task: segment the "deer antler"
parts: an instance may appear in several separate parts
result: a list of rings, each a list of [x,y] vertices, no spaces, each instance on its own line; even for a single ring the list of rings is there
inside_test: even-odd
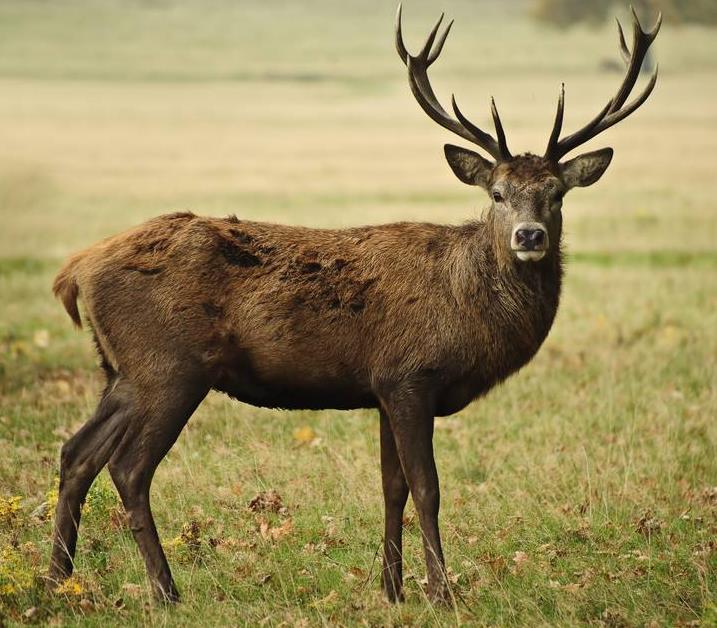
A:
[[[649,32],[643,31],[634,9],[632,9],[633,21],[633,45],[632,52],[628,49],[622,28],[618,20],[620,50],[627,67],[626,75],[616,94],[598,114],[582,128],[562,139],[559,139],[562,126],[564,109],[564,86],[561,87],[555,120],[544,158],[556,162],[569,152],[630,115],[646,101],[655,86],[658,73],[657,67],[643,92],[634,100],[623,107],[634,87],[647,52],[658,33],[662,22],[662,13],[659,14],[655,27]]]
[[[458,108],[455,97],[452,97],[452,107],[457,119],[453,118],[443,109],[436,96],[430,83],[427,72],[431,64],[435,62],[442,50],[453,23],[452,20],[434,46],[439,29],[444,17],[443,13],[429,35],[421,51],[415,57],[408,52],[403,42],[401,22],[402,7],[399,3],[396,19],[396,47],[399,55],[408,69],[409,84],[416,100],[429,117],[440,125],[484,149],[497,161],[507,161],[513,158],[508,149],[504,131],[493,99],[491,99],[491,110],[498,140],[493,137],[468,120]]]

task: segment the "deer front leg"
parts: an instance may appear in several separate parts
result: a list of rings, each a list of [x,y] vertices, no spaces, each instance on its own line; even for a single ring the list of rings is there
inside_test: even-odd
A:
[[[382,483],[385,508],[385,528],[382,585],[386,598],[391,602],[403,601],[402,582],[402,522],[404,509],[409,493],[409,489],[402,469],[389,419],[385,411],[380,409],[380,431]]]
[[[434,602],[450,602],[439,531],[438,520],[440,501],[439,481],[434,459],[432,442],[434,422],[433,405],[430,396],[416,391],[416,387],[408,388],[386,396],[384,404],[395,442],[397,453],[418,514],[423,539],[428,581],[428,598]]]

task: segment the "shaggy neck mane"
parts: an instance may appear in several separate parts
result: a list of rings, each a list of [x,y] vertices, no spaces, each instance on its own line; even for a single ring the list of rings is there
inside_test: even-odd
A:
[[[494,212],[489,211],[482,220],[470,222],[456,228],[455,244],[449,259],[449,273],[452,292],[457,302],[462,305],[471,305],[482,314],[490,314],[487,319],[502,327],[510,327],[517,336],[522,336],[527,344],[531,345],[540,337],[540,343],[550,329],[558,306],[562,276],[561,244],[549,252],[545,259],[539,262],[521,262],[515,259],[506,242],[504,246],[496,237]]]

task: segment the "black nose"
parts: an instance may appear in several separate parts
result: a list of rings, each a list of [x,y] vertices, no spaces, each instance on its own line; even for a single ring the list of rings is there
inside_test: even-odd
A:
[[[533,250],[544,245],[546,232],[542,229],[531,230],[529,229],[521,229],[516,231],[516,241],[519,246],[528,251]]]

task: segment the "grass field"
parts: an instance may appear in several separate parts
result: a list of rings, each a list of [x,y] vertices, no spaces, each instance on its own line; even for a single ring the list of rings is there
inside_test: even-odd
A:
[[[151,216],[177,210],[320,226],[340,226],[405,219],[460,222],[478,214],[488,200],[455,179],[442,159],[442,144],[453,139],[426,118],[411,97],[392,42],[392,2],[156,2],[4,0],[0,10],[0,624],[107,625],[510,625],[703,626],[717,625],[717,40],[712,30],[666,27],[656,44],[662,79],[646,107],[593,144],[616,148],[613,165],[597,186],[569,194],[564,211],[568,265],[563,300],[553,331],[535,361],[484,400],[437,424],[436,449],[442,483],[442,532],[457,602],[453,610],[429,606],[422,591],[423,566],[420,533],[411,505],[405,521],[406,604],[391,608],[378,593],[382,523],[377,417],[371,412],[275,412],[246,407],[215,394],[202,405],[157,473],[152,494],[155,515],[184,601],[174,609],[152,604],[143,565],[105,471],[92,487],[80,535],[76,576],[58,594],[45,593],[41,578],[48,563],[60,445],[92,411],[101,383],[89,336],[75,331],[49,288],[64,255]],[[544,149],[560,83],[567,82],[567,128],[586,122],[612,94],[621,76],[599,69],[603,59],[618,59],[614,27],[561,33],[540,28],[525,19],[522,3],[407,0],[404,12],[407,43],[415,49],[442,7],[458,22],[433,75],[444,100],[454,90],[465,111],[482,123],[488,122],[488,95],[494,94],[515,150]],[[277,491],[285,510],[253,512],[247,505],[259,492]]]

